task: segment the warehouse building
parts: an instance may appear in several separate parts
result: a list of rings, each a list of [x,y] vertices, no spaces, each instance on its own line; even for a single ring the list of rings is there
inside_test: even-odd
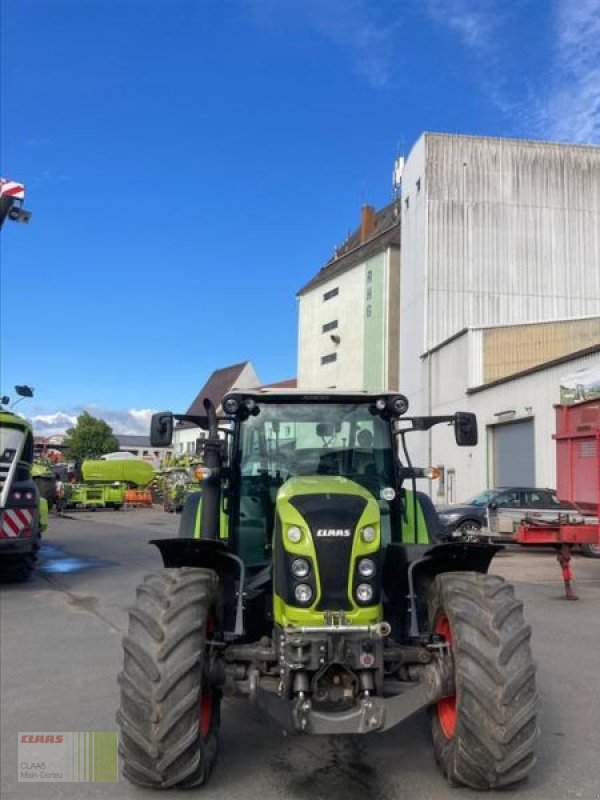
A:
[[[458,410],[477,411],[482,431],[479,449],[459,454],[448,436],[438,430],[414,439],[414,456],[419,463],[438,463],[446,467],[446,482],[431,489],[434,497],[460,500],[488,486],[518,482],[554,486],[553,404],[559,401],[560,376],[596,362],[600,340],[600,147],[436,134],[423,134],[408,156],[402,178],[399,384],[410,399],[413,413],[434,414]]]
[[[479,445],[473,449],[456,447],[452,427],[438,426],[429,441],[429,451],[422,456],[423,462],[441,467],[442,478],[431,485],[434,502],[447,503],[463,501],[486,488],[497,486],[532,486],[556,488],[555,448],[552,437],[555,425],[554,405],[565,399],[565,385],[572,383],[574,389],[589,382],[589,374],[600,374],[600,317],[570,321],[526,324],[517,326],[493,326],[467,329],[430,352],[424,361],[430,376],[432,414],[451,414],[458,410],[476,412],[479,428]]]

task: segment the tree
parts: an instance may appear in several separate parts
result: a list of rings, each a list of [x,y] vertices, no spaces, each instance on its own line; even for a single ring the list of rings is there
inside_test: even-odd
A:
[[[106,453],[119,451],[119,441],[114,435],[111,428],[105,421],[96,418],[84,411],[78,418],[75,426],[67,430],[65,444],[67,448],[67,454],[70,459],[83,460],[89,458],[96,458]]]

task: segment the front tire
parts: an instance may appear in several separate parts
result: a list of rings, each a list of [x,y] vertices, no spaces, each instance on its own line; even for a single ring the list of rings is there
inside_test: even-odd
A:
[[[218,598],[218,578],[212,570],[193,568],[163,569],[147,576],[137,590],[136,604],[130,609],[128,634],[124,639],[124,670],[119,676],[121,703],[116,719],[121,728],[120,749],[124,764],[124,775],[134,784],[156,788],[180,787],[187,788],[205,783],[214,765],[217,753],[221,693],[211,686],[209,678],[210,655],[206,639],[212,632]]]
[[[534,746],[538,733],[536,718],[538,701],[535,685],[535,668],[530,647],[531,628],[524,621],[521,602],[515,599],[513,587],[497,576],[466,572],[457,572],[438,575],[432,585],[429,597],[429,617],[431,629],[448,642],[453,654],[455,677],[455,695],[440,701],[432,712],[432,736],[436,760],[451,784],[486,790],[512,784],[524,778],[535,763]]]

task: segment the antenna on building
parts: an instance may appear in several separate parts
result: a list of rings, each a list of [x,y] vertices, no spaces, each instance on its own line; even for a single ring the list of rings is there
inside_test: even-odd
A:
[[[395,159],[393,170],[392,185],[394,197],[399,198],[405,161],[404,156],[400,156]]]

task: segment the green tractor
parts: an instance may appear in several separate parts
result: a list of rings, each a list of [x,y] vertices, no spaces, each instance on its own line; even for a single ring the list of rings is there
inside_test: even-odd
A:
[[[303,735],[374,734],[388,729],[429,708],[435,758],[449,782],[482,790],[508,785],[523,779],[533,765],[538,700],[528,627],[511,585],[487,572],[498,546],[440,541],[437,516],[428,496],[416,490],[416,479],[430,477],[430,470],[412,466],[405,440],[409,431],[427,431],[438,422],[453,425],[458,446],[477,444],[477,422],[471,413],[440,417],[407,417],[408,400],[400,394],[255,390],[229,393],[221,402],[226,418],[219,426],[212,402],[204,400],[205,416],[175,415],[206,430],[203,490],[188,498],[177,537],[156,540],[164,565],[140,584],[124,642],[124,668],[119,677],[121,702],[117,717],[125,776],[135,784],[157,788],[197,786],[206,782],[217,757],[221,698],[242,696],[262,710],[281,728]],[[153,416],[151,434],[153,447],[171,443],[174,415],[169,412]]]

